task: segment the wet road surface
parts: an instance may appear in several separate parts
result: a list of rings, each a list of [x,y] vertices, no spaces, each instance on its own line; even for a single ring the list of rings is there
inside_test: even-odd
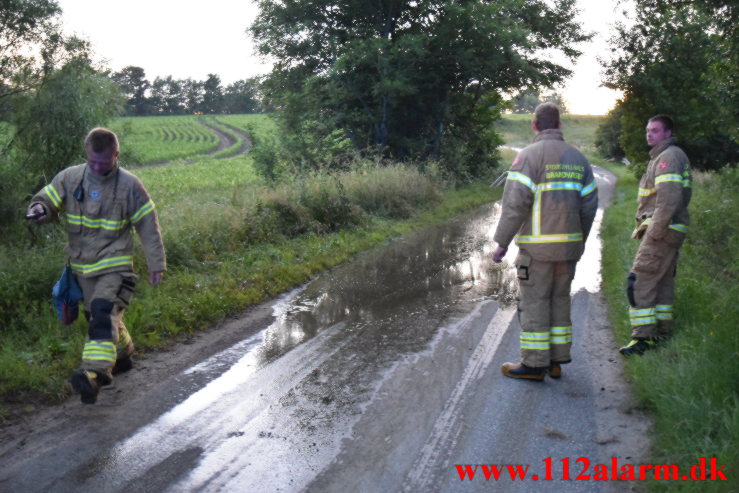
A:
[[[503,379],[498,368],[502,362],[518,360],[518,327],[515,315],[515,274],[508,263],[493,265],[491,259],[499,204],[489,204],[439,227],[428,228],[356,257],[270,304],[270,315],[258,311],[238,321],[246,338],[175,375],[115,400],[113,391],[103,391],[96,406],[67,404],[68,421],[34,432],[0,455],[0,491],[108,492],[433,491],[489,490],[493,485],[485,481],[461,481],[453,464],[519,463],[541,468],[542,459],[589,455],[594,461],[604,454],[597,443],[613,440],[599,425],[594,411],[604,406],[598,396],[597,362],[581,358],[565,368],[566,378],[544,384]],[[599,288],[599,245],[595,226],[573,287],[574,355],[588,353],[577,330],[604,325],[591,297]],[[509,482],[495,485],[509,491],[562,491],[562,483]],[[598,169],[602,197],[613,177]],[[589,484],[573,491],[599,491]],[[506,259],[516,258],[513,247]]]

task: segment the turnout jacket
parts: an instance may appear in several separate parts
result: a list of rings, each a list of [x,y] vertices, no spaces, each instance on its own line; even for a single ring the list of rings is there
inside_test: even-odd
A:
[[[493,241],[506,248],[515,237],[517,244],[536,260],[547,261],[579,260],[584,250],[584,244],[590,231],[597,210],[598,200],[597,185],[589,162],[576,148],[565,143],[560,129],[549,129],[537,133],[532,144],[523,149],[516,158],[507,176],[502,202],[502,212]]]
[[[692,195],[692,177],[688,159],[686,155],[676,144],[674,138],[668,138],[650,150],[650,160],[645,173],[639,183],[638,206],[636,218],[637,226],[633,236],[641,237],[646,230],[647,235],[655,239],[662,239],[670,229],[686,235],[689,224],[688,206]]]
[[[140,237],[150,272],[165,271],[166,263],[161,233],[154,204],[140,180],[129,172],[117,166],[106,176],[98,176],[89,169],[85,163],[67,168],[56,175],[51,182],[33,197],[31,207],[37,203],[42,203],[48,212],[44,222],[56,220],[64,213],[68,235],[68,242],[65,251],[75,272],[84,277],[93,277],[114,271],[131,271],[133,267],[133,252],[132,225]]]

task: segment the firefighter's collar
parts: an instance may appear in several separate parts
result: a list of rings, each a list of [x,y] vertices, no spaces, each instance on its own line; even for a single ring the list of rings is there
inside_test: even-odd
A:
[[[564,138],[561,129],[548,129],[540,131],[536,134],[534,138],[534,143],[542,140],[564,140]]]
[[[651,158],[653,159],[655,158],[668,147],[676,144],[674,137],[669,137],[658,144],[652,148],[649,152]]]

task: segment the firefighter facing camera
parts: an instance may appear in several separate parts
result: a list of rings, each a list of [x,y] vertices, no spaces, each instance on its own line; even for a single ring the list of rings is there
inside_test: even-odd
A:
[[[72,373],[70,382],[74,390],[80,394],[82,403],[91,404],[96,402],[100,387],[112,382],[113,375],[131,369],[134,344],[123,321],[123,315],[133,296],[137,278],[133,271],[133,227],[136,231],[142,243],[148,266],[150,284],[157,285],[161,282],[166,266],[162,237],[154,205],[140,180],[132,174],[118,166],[119,144],[116,134],[106,128],[95,128],[89,132],[83,144],[87,158],[86,163],[66,168],[54,177],[52,182],[34,196],[25,216],[41,224],[59,220],[62,213],[66,218],[68,241],[65,251],[76,280],[83,292],[85,316],[89,323],[88,337],[83,349],[80,368]]]
[[[648,350],[656,348],[657,344],[672,334],[674,279],[676,273],[678,253],[687,233],[689,222],[688,206],[691,198],[692,177],[688,157],[675,143],[672,118],[664,115],[658,115],[649,119],[646,128],[646,140],[650,148],[650,160],[639,185],[635,228],[631,237],[641,241],[627,281],[627,290],[632,338],[628,344],[620,349],[620,353],[626,356],[642,354]]]
[[[591,166],[583,154],[564,141],[558,107],[551,103],[543,103],[536,108],[532,128],[535,133],[534,142],[519,152],[506,176],[501,215],[494,237],[497,247],[493,255],[493,261],[500,264],[514,236],[520,252],[514,262],[518,273],[519,294],[520,346],[521,359],[519,363],[505,363],[501,368],[504,375],[511,378],[542,381],[547,373],[553,378],[561,378],[562,372],[561,365],[571,361],[572,330],[570,289],[577,263],[581,256],[597,210],[598,202],[597,187]]]

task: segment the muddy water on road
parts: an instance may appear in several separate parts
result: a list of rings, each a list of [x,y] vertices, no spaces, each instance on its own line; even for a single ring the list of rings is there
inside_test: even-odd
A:
[[[505,262],[501,267],[491,262],[494,229],[499,213],[499,205],[489,204],[438,227],[429,228],[363,254],[327,272],[300,289],[291,292],[274,305],[275,322],[251,338],[187,371],[193,374],[219,374],[204,387],[123,442],[115,446],[101,468],[84,485],[85,492],[98,486],[153,484],[155,470],[161,479],[160,491],[219,491],[237,485],[239,490],[292,491],[304,486],[333,459],[367,404],[397,362],[428,347],[430,341],[451,320],[463,317],[484,301],[512,302],[515,295],[515,274]]]

